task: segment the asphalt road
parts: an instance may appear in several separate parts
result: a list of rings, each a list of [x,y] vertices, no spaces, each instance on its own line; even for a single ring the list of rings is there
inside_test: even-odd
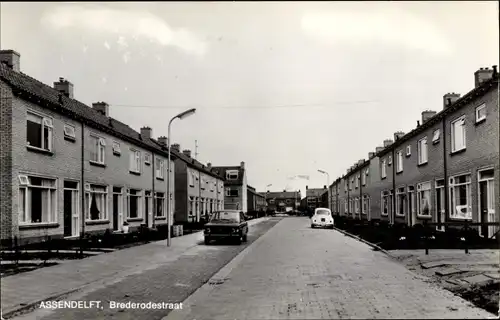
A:
[[[99,309],[94,307],[86,309],[58,309],[54,310],[37,308],[34,312],[13,318],[17,320],[34,319],[40,320],[59,319],[85,320],[92,319],[161,319],[169,313],[170,309],[109,309],[109,301],[122,302],[130,302],[180,303],[206,282],[219,270],[236,256],[279,222],[282,218],[272,218],[249,227],[248,242],[241,245],[218,243],[211,244],[206,247],[201,240],[198,245],[188,250],[178,259],[152,270],[146,270],[141,273],[119,279],[114,283],[90,292],[77,293],[64,297],[68,301],[72,300],[83,301],[102,301],[103,308]]]
[[[418,319],[485,319],[492,315],[432,283],[426,282],[424,277],[415,274],[381,252],[374,251],[367,245],[333,230],[311,229],[309,219],[305,218],[286,218],[257,241],[214,276],[210,282],[199,289],[183,303],[183,309],[171,312],[165,320],[222,319]]]

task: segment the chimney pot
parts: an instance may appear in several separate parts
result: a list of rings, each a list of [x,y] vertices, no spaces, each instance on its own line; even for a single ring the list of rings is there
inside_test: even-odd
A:
[[[13,50],[0,50],[0,63],[4,63],[14,71],[16,72],[20,72],[20,54],[17,52]]]
[[[449,106],[459,100],[461,96],[459,93],[457,93],[451,92],[453,93],[448,93],[443,96],[443,109],[447,108]],[[451,104],[450,102],[451,100]]]
[[[243,160],[240,164],[240,166],[243,170],[245,167],[245,163]]]
[[[428,121],[434,116],[435,116],[437,112],[435,111],[427,110],[422,112],[422,124],[426,123]]]
[[[478,87],[484,82],[492,78],[492,77],[495,72],[495,67],[492,71],[488,68],[481,68],[475,72],[474,75],[475,85],[476,89]]]
[[[393,140],[389,139],[387,139],[383,141],[384,148],[385,148],[389,146],[392,144],[393,144]]]
[[[178,144],[172,144],[171,147],[172,149],[178,152],[180,152],[180,145]]]
[[[375,156],[375,152],[369,152],[368,157],[370,159],[374,157]]]
[[[306,184],[306,189],[307,191],[308,187]]]
[[[73,99],[74,95],[74,91],[73,84],[67,80],[61,77],[60,77],[58,82],[54,82],[54,89],[63,94],[71,99]]]
[[[187,150],[183,150],[183,154],[190,158],[191,158],[191,150],[185,149]]]
[[[97,102],[92,104],[92,108],[97,111],[103,115],[107,117],[109,116],[109,105],[105,102]]]
[[[140,133],[142,138],[147,140],[152,138],[152,129],[150,127],[146,126],[140,129]]]
[[[161,145],[166,147],[167,145],[168,147],[168,138],[164,136],[160,136],[158,139],[158,143]]]
[[[493,66],[492,67],[493,71],[493,75],[497,75],[497,66],[495,65]]]
[[[401,139],[401,137],[402,137],[406,134],[402,131],[396,131],[394,134],[394,141]]]

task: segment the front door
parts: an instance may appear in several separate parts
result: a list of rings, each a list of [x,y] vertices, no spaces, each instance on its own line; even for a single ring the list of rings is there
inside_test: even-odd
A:
[[[80,220],[79,195],[78,182],[70,181],[64,181],[63,205],[64,225],[64,237],[73,237],[78,236],[80,227]]]
[[[113,208],[112,212],[113,220],[113,229],[114,231],[118,231],[122,229],[122,221],[123,207],[122,188],[120,187],[113,187],[113,205],[112,203]]]
[[[119,214],[119,199],[120,195],[116,194],[113,194],[113,230],[115,231],[119,230],[118,218]]]
[[[492,168],[488,170],[480,171],[479,174],[479,190],[478,188],[480,222],[495,222],[495,204],[494,181],[494,172]],[[494,226],[481,226],[480,230],[480,235],[484,237],[492,237],[498,229]]]
[[[443,192],[444,188],[440,187],[436,189],[436,204],[437,220],[438,224],[439,222],[444,223],[445,221],[445,216],[444,199]],[[440,231],[444,231],[446,226],[442,225],[441,226],[437,225],[436,230]]]

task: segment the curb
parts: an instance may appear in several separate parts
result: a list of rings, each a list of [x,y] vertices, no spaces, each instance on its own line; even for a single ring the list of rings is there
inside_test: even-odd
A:
[[[394,258],[394,256],[384,249],[379,246],[361,238],[361,237],[355,235],[347,232],[338,228],[334,226],[333,229],[345,235],[355,239],[366,244],[375,249],[382,252],[388,256],[392,258]]]
[[[2,320],[6,320],[15,316],[22,315],[28,312],[23,312],[29,310],[43,302],[50,301],[56,301],[62,298],[67,295],[80,291],[93,284],[98,282],[105,281],[111,278],[117,274],[113,274],[112,276],[105,278],[96,280],[82,285],[75,289],[75,288],[68,290],[64,290],[41,299],[25,303],[16,307],[5,310],[1,310]],[[251,225],[255,225],[265,221],[269,220],[269,217],[262,217],[255,219],[249,220],[249,222],[254,221]],[[202,230],[197,232],[181,236],[174,238],[181,238],[185,236],[195,235],[203,232]],[[195,244],[186,247],[186,251],[198,245],[198,243],[194,243]],[[160,240],[158,241],[152,241],[149,243],[164,241],[166,240]],[[126,273],[128,271],[122,271]],[[129,249],[127,248],[122,250]],[[119,272],[120,274],[123,272]]]

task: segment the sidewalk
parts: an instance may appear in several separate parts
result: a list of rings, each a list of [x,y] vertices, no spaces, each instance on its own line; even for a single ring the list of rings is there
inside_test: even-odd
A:
[[[173,238],[171,247],[167,247],[167,241],[164,240],[83,259],[71,261],[56,266],[44,268],[3,278],[1,282],[1,306],[3,316],[25,309],[44,300],[54,299],[65,294],[77,291],[95,282],[121,277],[148,270],[154,269],[165,263],[177,260],[187,250],[203,242],[203,233],[200,232]],[[266,217],[248,221],[250,226],[269,219]]]

